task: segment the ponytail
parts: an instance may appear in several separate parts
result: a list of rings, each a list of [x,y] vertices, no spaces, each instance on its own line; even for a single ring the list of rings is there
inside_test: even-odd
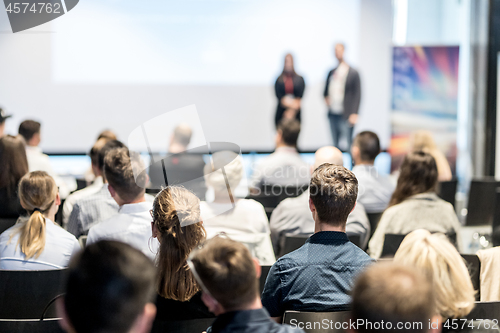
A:
[[[38,258],[43,251],[45,246],[46,238],[46,222],[45,218],[39,209],[36,209],[31,215],[28,220],[20,229],[20,236],[18,242],[20,246],[21,250],[25,255],[27,260],[34,256]]]

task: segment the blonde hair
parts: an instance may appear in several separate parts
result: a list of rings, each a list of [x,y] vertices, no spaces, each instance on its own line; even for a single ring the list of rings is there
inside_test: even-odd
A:
[[[205,180],[208,186],[212,187],[215,192],[222,192],[227,190],[226,178],[231,189],[234,190],[240,183],[244,175],[243,163],[241,157],[237,154],[231,151],[220,151],[222,152],[217,152],[212,155],[213,161],[213,166],[212,161],[206,164],[204,168]],[[224,173],[222,172],[221,167],[224,169]]]
[[[438,149],[431,133],[431,132],[424,130],[420,130],[412,133],[411,137],[412,145],[412,150],[415,151],[425,151],[428,153],[430,153]]]
[[[200,217],[199,199],[186,188],[171,186],[162,190],[155,198],[152,212],[153,222],[159,233],[160,248],[157,258],[158,269],[157,288],[159,294],[163,297],[174,300],[185,301],[189,300],[200,290],[199,286],[189,268],[187,262],[188,257],[193,249],[204,241],[206,237],[206,233]]]
[[[432,234],[426,230],[416,230],[405,237],[394,257],[394,261],[416,267],[424,272],[433,284],[434,290],[436,297],[436,305],[438,313],[445,319],[450,318],[462,318],[468,315],[474,306],[475,294],[467,268],[463,259],[453,245],[441,234]]]
[[[18,227],[16,232],[11,235],[11,239],[16,233],[20,234],[17,246],[20,244],[21,252],[25,254],[26,259],[33,257],[38,258],[43,251],[46,239],[46,220],[44,216],[52,206],[58,193],[58,189],[53,178],[43,171],[35,171],[27,174],[20,180],[18,189],[21,204],[30,214],[29,218]]]

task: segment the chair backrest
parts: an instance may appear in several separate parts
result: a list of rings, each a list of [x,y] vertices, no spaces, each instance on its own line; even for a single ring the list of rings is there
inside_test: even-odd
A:
[[[480,300],[480,261],[478,255],[461,254],[462,258],[466,261],[466,265],[468,269],[472,284],[474,288],[477,292],[476,296],[476,300]]]
[[[57,296],[63,293],[64,287],[64,281],[67,269],[61,269],[59,270],[31,271],[16,271],[0,270],[0,318],[5,319],[27,319],[40,318],[47,304]],[[55,307],[50,307],[46,313],[46,318],[56,318]]]
[[[371,228],[370,237],[373,235],[377,227],[382,215],[382,213],[367,213],[367,215],[370,225]]]
[[[23,319],[19,320],[9,319],[0,319],[0,332],[19,333],[23,333],[27,332],[32,333],[60,333],[64,332],[59,324],[60,318],[53,318],[41,321],[38,319]]]
[[[18,218],[0,218],[0,234],[4,232],[6,230],[11,227],[16,223],[17,219]]]
[[[468,212],[466,220],[466,226],[487,225],[492,225],[495,209],[496,191],[500,186],[500,182],[495,180],[494,178],[486,178],[484,179],[471,181],[468,204]]]
[[[308,312],[286,311],[284,315],[283,322],[285,324],[296,326],[303,329],[306,333],[342,333],[346,332],[342,327],[342,323],[346,322],[348,323],[351,316],[351,311],[327,312]],[[323,323],[328,323],[327,327],[321,324]],[[310,322],[310,327],[305,325]]]
[[[181,321],[154,321],[152,328],[151,333],[162,333],[166,332],[171,333],[185,333],[206,332],[207,328],[211,326],[215,319],[216,318],[204,318],[202,319],[197,319]]]
[[[453,179],[449,181],[447,181],[439,182],[438,189],[438,196],[442,199],[450,203],[455,207],[456,195],[458,182],[457,179]]]
[[[362,248],[361,245],[361,236],[359,235],[348,235],[349,240],[354,244],[360,248]]]
[[[262,294],[267,277],[272,266],[261,266],[261,275],[259,279],[259,286],[260,294]]]
[[[279,257],[294,251],[301,247],[301,246],[305,244],[306,240],[310,237],[310,234],[300,234],[294,235],[290,234],[286,234],[284,244],[279,255]]]
[[[274,209],[282,201],[287,198],[296,197],[303,193],[306,189],[307,190],[309,185],[297,186],[287,186],[264,184],[260,190],[260,194],[256,195],[249,195],[247,198],[256,200],[262,204],[266,208]]]
[[[80,244],[81,248],[85,248],[88,236],[87,235],[83,235],[79,237],[78,240]]]
[[[467,319],[487,319],[500,321],[500,302],[497,301],[493,302],[475,302],[475,307],[467,317]]]
[[[393,257],[397,251],[403,240],[407,234],[385,234],[385,238],[381,256],[382,258]],[[456,246],[457,242],[457,237],[456,233],[450,233],[445,235],[451,243]]]

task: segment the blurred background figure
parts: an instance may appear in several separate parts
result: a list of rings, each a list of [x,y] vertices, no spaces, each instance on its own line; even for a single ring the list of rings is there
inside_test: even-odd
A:
[[[175,128],[169,144],[167,156],[158,156],[153,160],[158,161],[162,159],[163,163],[159,162],[153,163],[149,166],[150,188],[159,189],[168,185],[181,185],[181,184],[196,194],[201,201],[205,199],[206,188],[203,177],[204,175],[203,171],[205,164],[202,154],[191,153],[187,152],[193,134],[191,127],[187,124],[182,123]],[[164,166],[167,179],[165,181],[163,166]]]
[[[205,177],[207,185],[214,190],[214,202],[201,202],[201,212],[207,234],[207,238],[211,238],[222,232],[226,234],[233,239],[244,243],[250,250],[252,256],[257,258],[262,265],[272,265],[275,261],[275,257],[271,243],[269,223],[263,204],[251,199],[239,199],[234,196],[234,190],[240,183],[244,175],[243,161],[239,155],[230,151],[221,151],[213,154],[213,165],[224,165],[225,176],[221,170],[212,170],[212,163],[208,163],[205,167]]]
[[[336,57],[338,61],[338,66],[329,72],[327,78],[324,92],[325,102],[328,108],[328,114],[333,142],[333,146],[337,147],[343,151],[347,151],[351,146],[354,126],[357,122],[361,96],[361,88],[360,77],[357,71],[345,62],[344,55],[345,46],[341,43],[337,43],[334,49]],[[346,142],[346,146],[342,147],[339,146],[342,141]]]
[[[11,115],[6,114],[4,110],[1,107],[0,110],[0,138],[4,136],[5,128],[5,123],[6,119],[11,117]]]
[[[96,145],[99,141],[101,147],[107,142],[111,140],[117,140],[117,136],[116,135],[113,131],[109,130],[103,130],[98,136],[97,140],[96,141]],[[99,176],[95,173],[95,169],[91,164],[91,167],[85,172],[84,177],[87,184],[88,185],[92,184]],[[91,161],[92,159],[92,150],[90,153]]]
[[[25,212],[20,203],[18,195],[18,185],[21,178],[29,171],[25,148],[22,139],[10,135],[6,135],[0,138],[0,218],[17,218]]]
[[[277,79],[275,85],[275,92],[278,102],[275,118],[275,124],[277,128],[281,120],[284,118],[301,120],[301,100],[303,96],[305,88],[305,83],[303,77],[295,73],[293,56],[288,53],[285,57],[283,70],[281,74]]]
[[[448,181],[452,179],[452,172],[449,165],[448,161],[445,156],[438,148],[433,138],[432,134],[428,131],[424,130],[413,132],[410,141],[411,147],[411,151],[424,151],[428,153],[433,156],[436,162],[438,171],[438,181]]]

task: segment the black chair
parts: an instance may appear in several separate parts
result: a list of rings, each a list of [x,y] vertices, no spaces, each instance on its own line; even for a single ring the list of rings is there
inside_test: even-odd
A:
[[[373,235],[377,227],[382,215],[382,213],[367,213],[367,216],[370,224],[371,230],[370,237]]]
[[[364,249],[361,246],[361,236],[359,235],[347,235],[350,241],[357,246],[362,249]]]
[[[342,333],[347,332],[342,327],[342,323],[347,322],[348,324],[351,317],[351,311],[325,312],[308,312],[286,311],[283,319],[283,323],[301,328],[308,333]],[[323,322],[328,323],[327,327],[323,326]],[[310,327],[305,324],[309,323]]]
[[[82,189],[86,187],[87,187],[87,181],[84,179],[76,179],[77,187],[77,191]]]
[[[11,319],[0,319],[0,332],[19,333],[23,333],[27,332],[32,333],[60,333],[64,332],[59,324],[60,318],[53,318],[41,321],[40,319],[23,319],[19,320]]]
[[[461,254],[462,258],[465,260],[471,279],[472,284],[474,288],[477,292],[476,296],[476,300],[479,301],[480,299],[480,261],[478,255]]]
[[[453,180],[440,182],[438,186],[438,196],[442,199],[450,203],[455,207],[456,195],[458,182],[457,179],[451,179]]]
[[[467,317],[467,319],[485,319],[496,320],[500,321],[500,302],[496,301],[494,302],[475,302],[475,307]]]
[[[249,199],[253,199],[261,203],[265,208],[275,209],[280,202],[287,198],[296,197],[303,193],[306,189],[307,190],[309,185],[297,186],[286,186],[265,184],[261,188],[259,194],[255,195],[250,195],[246,197]]]
[[[301,247],[301,246],[305,244],[306,240],[310,237],[310,234],[287,234],[283,237],[285,237],[284,244],[280,252],[279,257],[294,251]]]
[[[17,219],[18,218],[0,218],[0,234],[4,232],[6,230],[11,227],[16,223]]]
[[[261,274],[259,280],[260,294],[262,294],[267,277],[272,266],[261,266]]]
[[[150,188],[146,188],[146,193],[149,194],[156,196],[156,194],[157,194],[162,190],[160,189]]]
[[[207,328],[211,326],[215,319],[216,318],[205,318],[201,319],[197,319],[181,321],[154,321],[152,327],[151,333],[193,333],[197,332],[201,333],[207,330]]]
[[[466,220],[466,226],[488,225],[492,225],[495,211],[496,191],[500,186],[500,182],[491,177],[479,180],[474,180],[471,182],[468,202],[468,212]]]
[[[45,308],[55,297],[63,293],[66,269],[58,270],[32,271],[18,271],[0,270],[0,318],[5,319],[26,319],[41,318]],[[55,306],[51,306],[47,310],[45,317],[50,318],[56,318]]]
[[[385,234],[384,242],[382,251],[381,258],[386,258],[394,256],[403,240],[407,234]],[[457,242],[456,241],[457,237],[456,233],[449,233],[451,234],[446,234],[446,236],[450,242],[456,246]]]

